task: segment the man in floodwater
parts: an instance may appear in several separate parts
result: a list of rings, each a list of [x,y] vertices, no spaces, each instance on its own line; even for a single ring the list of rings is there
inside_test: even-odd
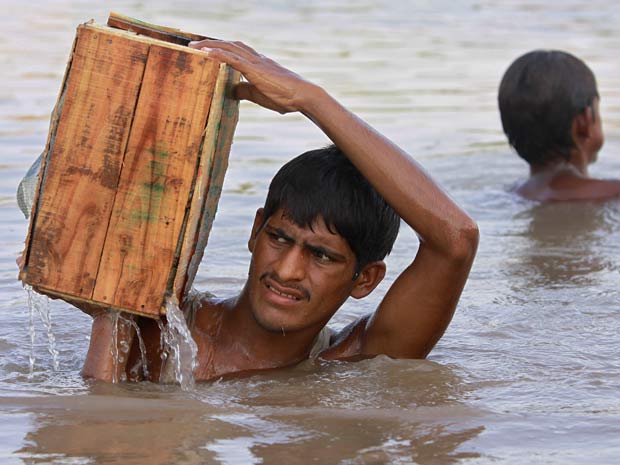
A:
[[[281,113],[300,112],[320,128],[336,145],[301,155],[284,166],[273,179],[265,206],[257,211],[248,244],[252,256],[247,282],[237,297],[223,301],[204,295],[186,308],[188,323],[198,347],[198,365],[194,373],[196,381],[207,380],[230,374],[289,366],[315,355],[325,359],[361,359],[383,354],[396,358],[424,358],[438,341],[450,322],[471,267],[479,240],[477,226],[408,155],[341,105],[324,90],[242,44],[209,40],[190,44],[240,71],[247,81],[237,86],[235,95]],[[399,216],[419,235],[420,244],[413,261],[392,285],[373,314],[364,316],[336,334],[326,329],[326,324],[348,297],[362,298],[370,294],[384,277],[386,268],[383,259],[390,250],[398,232]],[[130,379],[135,378],[130,369],[141,354],[134,343],[127,364],[113,361],[113,320],[104,312],[95,313],[91,341],[83,372],[85,376],[106,380],[120,379],[124,369]],[[153,320],[140,319],[139,323],[146,348],[149,376],[154,381],[166,379],[159,352],[159,328]],[[125,325],[120,339],[133,336],[133,325]]]
[[[604,141],[596,80],[594,74],[582,60],[566,52],[553,50],[534,50],[516,59],[505,72],[499,87],[498,100],[503,128],[510,143],[521,157],[530,164],[530,177],[516,188],[516,192],[525,198],[541,201],[565,201],[606,199],[620,195],[620,180],[597,179],[589,177],[588,166],[595,161]]]

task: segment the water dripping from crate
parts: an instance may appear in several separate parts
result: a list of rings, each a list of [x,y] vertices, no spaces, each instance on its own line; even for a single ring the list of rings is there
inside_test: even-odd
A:
[[[165,325],[160,321],[158,322],[161,333],[161,340],[163,349],[162,356],[165,365],[172,364],[170,373],[174,373],[174,380],[180,385],[183,390],[192,390],[195,384],[193,373],[197,365],[197,346],[191,335],[184,316],[179,306],[178,302],[175,298],[167,299],[165,306],[167,324]]]
[[[52,357],[52,366],[54,371],[59,371],[59,353],[56,347],[56,339],[53,332],[51,312],[48,298],[35,292],[31,286],[25,285],[24,287],[27,292],[28,297],[29,317],[29,335],[31,344],[29,358],[29,376],[33,376],[36,358],[35,351],[36,331],[34,321],[34,314],[37,313],[46,331],[48,342],[48,351]]]

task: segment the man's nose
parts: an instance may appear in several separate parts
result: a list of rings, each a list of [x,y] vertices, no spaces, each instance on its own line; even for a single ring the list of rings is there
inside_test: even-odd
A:
[[[305,276],[307,261],[306,255],[301,247],[295,245],[283,251],[277,262],[276,268],[276,272],[279,278],[284,281],[301,281]]]

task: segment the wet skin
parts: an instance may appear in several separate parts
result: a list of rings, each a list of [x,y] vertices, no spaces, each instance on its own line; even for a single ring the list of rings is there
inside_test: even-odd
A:
[[[278,210],[261,228],[263,211],[259,211],[248,247],[252,253],[249,276],[245,291],[252,314],[258,324],[267,331],[286,332],[310,330],[314,332],[321,329],[352,292],[356,283],[353,278],[355,273],[356,257],[342,236],[329,231],[322,218],[317,219],[311,228],[302,228],[286,218],[282,210]]]

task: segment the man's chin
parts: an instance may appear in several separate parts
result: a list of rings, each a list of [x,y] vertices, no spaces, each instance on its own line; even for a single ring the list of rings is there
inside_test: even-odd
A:
[[[288,332],[292,332],[298,329],[298,328],[293,327],[288,323],[283,322],[281,319],[273,318],[253,312],[252,315],[255,321],[260,328],[266,331],[276,334],[285,334]]]
[[[292,321],[291,315],[286,315],[290,318],[282,318],[282,315],[265,314],[258,312],[252,312],[253,319],[260,328],[270,333],[282,335],[291,335],[298,332],[312,329],[317,327],[322,322],[312,321]],[[322,323],[321,327],[325,325]]]

